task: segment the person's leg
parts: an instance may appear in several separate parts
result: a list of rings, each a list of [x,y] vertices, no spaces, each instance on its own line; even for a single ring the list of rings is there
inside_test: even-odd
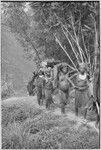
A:
[[[48,109],[49,104],[48,103],[48,99],[46,99],[46,109]]]
[[[84,113],[84,119],[86,119],[87,112],[87,108],[85,108]]]
[[[78,91],[75,91],[75,115],[78,116],[78,93],[79,95]]]
[[[89,90],[88,88],[85,92],[84,90],[82,97],[83,95],[83,101],[85,101],[84,106],[84,119],[86,119],[87,114],[87,110],[91,110],[93,106],[93,95],[90,94]]]
[[[60,101],[61,105],[61,113],[64,114],[65,114],[65,110],[66,102],[66,93],[62,91],[60,91],[60,99],[61,103]]]
[[[65,114],[65,104],[63,102],[61,105],[61,113],[64,114]]]
[[[52,90],[48,90],[48,108],[50,108],[50,106],[53,102],[52,95]]]
[[[45,90],[43,86],[42,91],[42,105],[43,105],[45,98]]]
[[[45,89],[45,104],[47,110],[49,106],[49,90]]]
[[[75,115],[78,116],[78,108],[79,107],[75,106]]]
[[[50,99],[48,97],[46,100],[46,109],[50,109]]]
[[[42,89],[39,87],[37,87],[37,99],[39,106],[41,103],[42,93]]]

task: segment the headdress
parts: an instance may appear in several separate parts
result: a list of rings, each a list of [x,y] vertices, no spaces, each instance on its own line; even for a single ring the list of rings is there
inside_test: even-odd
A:
[[[79,63],[79,68],[86,68],[86,64],[84,63]]]

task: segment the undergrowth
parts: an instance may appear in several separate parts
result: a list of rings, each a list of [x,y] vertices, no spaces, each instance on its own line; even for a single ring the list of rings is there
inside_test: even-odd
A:
[[[31,107],[23,105],[15,106],[17,105],[9,106],[3,106],[2,104],[2,149],[76,149],[81,149],[85,148],[90,149],[95,149],[99,148],[99,135],[95,131],[89,130],[89,128],[82,126],[78,129],[74,128],[77,122],[72,120],[67,119],[61,115],[60,116],[56,115],[51,111],[44,111],[40,108],[36,108],[35,106],[31,106]]]

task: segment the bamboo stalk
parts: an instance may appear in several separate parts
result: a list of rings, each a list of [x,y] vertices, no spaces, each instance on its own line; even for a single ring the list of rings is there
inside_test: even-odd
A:
[[[65,28],[66,32],[68,32],[71,37],[76,44],[77,46],[77,43],[75,39],[74,39],[72,35],[64,25],[62,26]],[[81,46],[80,49],[82,49]],[[79,53],[78,55],[80,56]],[[78,57],[78,56],[77,55],[77,57]]]
[[[75,71],[75,69],[67,63],[66,64],[67,66],[71,68],[71,69]],[[62,62],[62,64],[63,64],[63,63]]]
[[[77,73],[76,73],[69,78],[71,79],[77,75]]]
[[[69,31],[68,31],[70,35],[77,45],[79,50],[80,55],[82,56],[80,49],[81,49],[80,45],[76,42],[78,41],[75,41],[75,40],[72,35],[71,35]],[[58,20],[60,24],[62,24],[62,25],[65,29],[67,32],[67,30],[63,24],[62,23],[59,19],[59,18],[56,14],[55,12],[55,15]],[[83,57],[80,58],[83,59]],[[78,61],[78,58],[77,59]]]
[[[79,26],[78,33],[79,31],[79,35],[78,36],[81,34],[83,36],[82,34],[81,25],[81,11],[80,13]],[[85,54],[83,50],[80,45],[81,44],[79,44],[82,54],[82,56],[85,56],[83,57],[85,62],[87,63],[87,59]],[[84,39],[83,40],[83,44],[85,48],[85,46]],[[80,38],[80,37],[79,36],[79,38]],[[78,41],[78,43],[79,43],[79,42]],[[82,37],[82,38],[83,38],[83,37]]]
[[[84,37],[82,32],[82,28],[81,30],[82,38],[83,39],[83,43],[85,50],[87,57],[88,60],[88,54],[87,49],[85,44]]]
[[[70,35],[76,44],[77,44],[77,43],[69,31],[66,29],[66,30]],[[86,58],[83,51],[81,47],[80,48],[83,54],[86,61],[87,62]],[[76,54],[77,58],[77,59],[79,63],[78,57]]]
[[[66,32],[68,32],[71,37],[76,44],[78,43],[76,41],[68,30],[69,29],[66,29],[64,25],[62,26],[65,28]],[[84,53],[81,47],[79,46],[81,50],[83,53],[85,60],[86,60]]]
[[[94,23],[95,35],[94,48],[95,46],[95,56],[94,57],[95,63],[94,66],[95,64],[94,69],[95,70],[97,66],[97,61],[98,49],[98,35],[97,31],[95,18],[91,15],[92,18]]]
[[[89,40],[88,42],[88,52],[89,50],[88,57],[88,62],[91,66],[90,54],[90,51],[89,48],[90,50],[89,45]]]
[[[75,70],[75,68],[74,68],[68,64],[66,65],[71,68],[73,70]],[[53,34],[56,39],[57,39],[54,33]],[[69,55],[67,54],[66,54],[67,56]],[[42,24],[42,26],[43,26],[43,25]]]
[[[65,26],[61,25],[64,26],[62,28],[63,32],[65,35],[70,44],[72,49],[74,53],[76,58],[77,58],[78,64],[79,62],[78,58],[77,54],[76,54],[71,42],[69,39],[68,35],[66,34],[63,28]],[[80,48],[80,49],[83,55],[86,62],[87,62],[86,57],[81,47]],[[77,43],[69,31],[67,29],[67,31],[70,35],[76,44],[77,44]]]
[[[58,67],[62,65],[66,65],[70,67],[71,69],[75,71],[75,68],[74,68],[67,63],[63,62],[60,63],[56,65]]]
[[[95,45],[95,68],[93,69],[96,69],[97,65],[97,61],[98,49],[98,36],[96,26],[96,22],[94,22],[95,32],[95,43],[94,41]],[[95,20],[95,19],[94,18],[94,20]]]
[[[72,14],[71,16],[71,21],[73,30],[75,37],[78,47],[81,58],[81,59],[83,63],[83,58],[80,47],[78,40],[78,38],[76,34],[74,25],[73,20]]]
[[[71,34],[65,27],[62,23],[59,18],[56,14],[55,12],[55,17],[56,17],[60,24],[62,24],[62,25],[65,29],[70,35],[77,45],[78,46],[77,42],[75,40]],[[71,18],[71,17],[70,16],[70,18]],[[80,53],[80,52],[79,51],[79,53]],[[77,58],[77,60],[78,60],[78,59]]]
[[[76,66],[72,60],[69,55],[61,44],[57,37],[55,35],[54,33],[54,35],[56,39],[56,40],[65,53],[68,57],[72,63],[75,69],[78,70]]]
[[[78,72],[76,72],[68,78],[72,79],[75,75],[76,76]],[[66,74],[69,75],[71,73],[73,73],[73,71],[70,71]]]
[[[83,55],[86,63],[87,63],[87,60],[83,50],[81,49]]]
[[[78,60],[78,58],[72,45],[71,41],[69,39],[68,34],[67,36],[62,26],[63,33],[65,34],[65,35],[67,39],[68,40],[71,47],[74,53],[76,58],[77,58],[77,62]]]
[[[70,82],[73,87],[75,87],[74,83],[73,82],[68,76],[68,74],[66,77],[69,82]]]
[[[67,65],[69,67],[73,70],[75,71],[75,68],[74,68],[67,63],[62,63],[64,62],[60,63],[56,66],[65,65]]]
[[[74,71],[69,71],[68,74],[69,76],[70,73],[74,73]],[[75,69],[75,71],[76,71],[76,70]]]

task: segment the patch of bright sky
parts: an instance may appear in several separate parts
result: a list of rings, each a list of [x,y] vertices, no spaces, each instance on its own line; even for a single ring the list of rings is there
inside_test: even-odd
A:
[[[24,11],[29,14],[31,15],[29,16],[33,15],[32,9],[31,8],[29,4],[30,4],[30,2],[26,2],[25,5]]]
[[[30,8],[29,3],[30,2],[26,2],[25,5],[24,11],[27,12],[28,12]]]

